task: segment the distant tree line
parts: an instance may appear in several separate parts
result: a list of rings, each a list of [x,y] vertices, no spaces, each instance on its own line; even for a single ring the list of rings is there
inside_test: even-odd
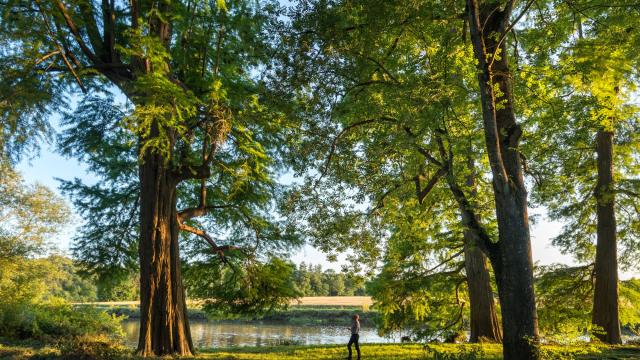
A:
[[[101,279],[95,275],[85,274],[71,258],[65,255],[53,254],[45,257],[23,259],[24,266],[43,270],[32,276],[24,287],[37,288],[35,296],[43,300],[62,299],[71,303],[84,302],[107,301],[134,301],[139,299],[139,280],[134,272],[120,278],[109,278]]]
[[[46,257],[26,260],[40,267],[48,269],[46,278],[47,288],[43,290],[42,297],[47,298],[61,298],[70,302],[121,301],[135,301],[139,299],[139,280],[137,274],[132,273],[116,278],[100,278],[94,275],[84,274],[71,258],[63,255],[51,255]],[[292,264],[294,268],[294,283],[301,296],[364,296],[368,295],[365,288],[366,279],[361,276],[348,274],[330,269],[323,269],[321,265],[307,264],[303,262],[298,265]]]
[[[296,267],[294,274],[296,286],[303,296],[366,296],[365,285],[365,279],[359,276],[347,274],[330,269],[323,270],[321,265],[307,264],[303,262]]]

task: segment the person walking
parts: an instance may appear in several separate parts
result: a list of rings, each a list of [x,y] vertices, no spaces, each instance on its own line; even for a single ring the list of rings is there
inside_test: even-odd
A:
[[[357,360],[361,360],[361,354],[359,344],[359,334],[360,328],[359,315],[355,313],[352,318],[352,324],[350,328],[351,332],[351,336],[347,346],[349,354],[347,359],[352,360],[352,345],[355,344],[355,348],[357,353]]]

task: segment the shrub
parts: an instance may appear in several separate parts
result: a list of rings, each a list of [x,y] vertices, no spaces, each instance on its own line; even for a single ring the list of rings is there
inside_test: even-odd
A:
[[[89,307],[73,307],[69,303],[58,301],[46,303],[6,303],[0,304],[0,336],[19,340],[31,339],[49,343],[55,343],[64,338],[68,339],[83,336],[105,336],[116,343],[123,338],[123,331],[120,325],[121,318],[116,317],[99,310]]]
[[[119,343],[113,341],[111,337],[103,335],[94,336],[80,335],[61,339],[56,345],[62,355],[66,358],[77,360],[113,360],[129,358],[130,352],[126,347]]]

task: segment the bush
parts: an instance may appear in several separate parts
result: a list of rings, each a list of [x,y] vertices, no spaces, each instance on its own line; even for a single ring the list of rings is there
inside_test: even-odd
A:
[[[0,304],[0,336],[13,339],[23,340],[30,339],[48,343],[56,343],[63,339],[71,339],[83,336],[103,336],[114,342],[119,342],[123,336],[123,331],[120,324],[121,318],[116,317],[99,310],[88,307],[73,307],[69,303],[57,301],[48,303],[6,303]]]
[[[68,338],[61,339],[56,346],[60,351],[64,358],[68,358],[76,360],[112,360],[129,358],[130,352],[126,347],[119,343],[114,342],[112,338],[104,335],[92,336],[81,335]]]

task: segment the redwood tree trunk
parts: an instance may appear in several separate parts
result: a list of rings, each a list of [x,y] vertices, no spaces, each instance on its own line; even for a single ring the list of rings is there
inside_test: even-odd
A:
[[[595,268],[595,283],[594,300],[592,316],[592,323],[602,328],[605,332],[596,334],[599,339],[607,343],[614,344],[621,344],[621,332],[618,314],[618,278],[615,203],[615,194],[613,190],[613,133],[602,129],[596,134],[596,143],[598,178],[595,194],[597,202],[597,238]]]
[[[140,331],[137,352],[141,356],[178,355],[191,355],[194,351],[192,343],[185,302],[185,292],[182,284],[178,240],[179,230],[177,221],[176,198],[177,180],[173,177],[160,156],[147,154],[139,169],[140,187],[140,236],[139,247],[140,269]]]
[[[486,258],[483,252],[473,242],[473,236],[466,234],[472,230],[465,230],[465,243],[464,247],[465,263],[465,269],[469,291],[470,307],[470,342],[478,342],[482,340],[494,342],[500,342],[502,338],[495,305]]]
[[[533,273],[527,205],[527,194],[524,182],[519,146],[521,130],[515,119],[512,94],[512,75],[509,68],[505,40],[514,1],[507,2],[474,0],[467,0],[467,7],[471,37],[478,66],[478,76],[483,114],[485,140],[493,177],[492,179],[499,235],[498,243],[493,247],[486,247],[495,272],[501,306],[503,331],[503,354],[505,360],[526,360],[539,359],[538,344],[538,326],[533,283]]]

